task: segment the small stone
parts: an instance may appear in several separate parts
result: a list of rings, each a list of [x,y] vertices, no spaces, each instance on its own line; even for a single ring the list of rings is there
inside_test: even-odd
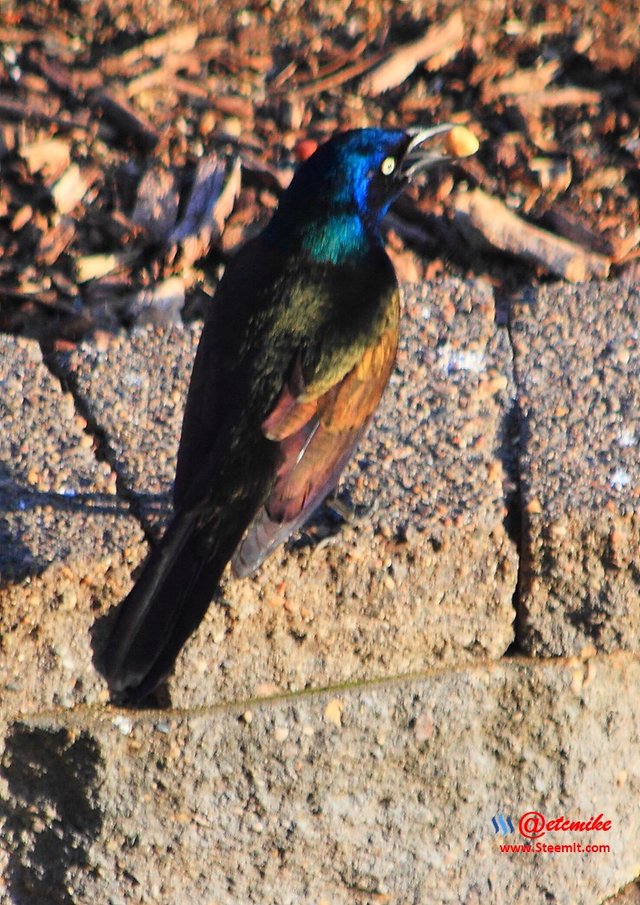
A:
[[[339,699],[335,698],[328,702],[325,708],[324,715],[325,720],[340,728],[342,725],[343,702]]]
[[[124,735],[127,736],[132,732],[133,726],[132,720],[124,715],[118,714],[112,720],[113,725]]]

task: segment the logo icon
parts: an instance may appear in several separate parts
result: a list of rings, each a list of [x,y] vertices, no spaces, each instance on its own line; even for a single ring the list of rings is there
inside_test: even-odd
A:
[[[514,833],[514,827],[510,817],[505,818],[503,814],[500,813],[492,818],[492,823],[494,827],[495,833],[501,832],[505,836],[510,833]]]
[[[528,839],[537,839],[544,835],[546,830],[545,827],[546,822],[544,815],[539,812],[531,811],[521,815],[519,822],[519,831],[522,836]]]

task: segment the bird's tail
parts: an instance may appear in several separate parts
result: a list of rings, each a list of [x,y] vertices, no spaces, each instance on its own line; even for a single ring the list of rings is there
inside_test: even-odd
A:
[[[177,514],[158,546],[151,553],[137,582],[122,604],[104,654],[104,671],[112,693],[134,701],[140,700],[150,693],[169,673],[182,646],[204,617],[223,570],[242,534],[241,528],[237,533],[225,532],[211,543],[208,532],[199,523],[197,510]]]

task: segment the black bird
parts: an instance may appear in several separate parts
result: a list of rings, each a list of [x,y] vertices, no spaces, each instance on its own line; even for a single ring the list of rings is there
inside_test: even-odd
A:
[[[300,167],[268,226],[237,255],[227,267],[206,320],[197,353],[185,410],[174,489],[175,514],[161,542],[152,552],[135,586],[122,604],[104,655],[105,671],[112,693],[137,701],[149,694],[168,675],[183,644],[202,620],[228,561],[236,576],[251,575],[269,554],[299,528],[335,485],[378,404],[394,364],[398,339],[399,291],[394,269],[384,249],[380,222],[396,196],[416,173],[450,156],[466,156],[478,147],[464,143],[471,133],[446,125],[402,131],[371,128],[340,133],[323,145]],[[445,135],[445,154],[425,144]]]

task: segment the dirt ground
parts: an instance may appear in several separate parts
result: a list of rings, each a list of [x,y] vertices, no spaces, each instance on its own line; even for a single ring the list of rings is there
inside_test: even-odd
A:
[[[397,203],[389,218],[389,245],[401,278],[421,280],[446,271],[487,276],[505,304],[524,284],[560,276],[571,280],[637,274],[640,249],[640,33],[636,0],[597,2],[422,3],[385,0],[199,3],[194,0],[129,3],[119,0],[5,2],[0,13],[0,286],[0,329],[35,336],[48,348],[67,348],[82,338],[138,322],[198,316],[230,253],[269,217],[296,164],[335,130],[368,125],[398,126],[446,121],[466,124],[482,143],[476,157],[439,170]]]

